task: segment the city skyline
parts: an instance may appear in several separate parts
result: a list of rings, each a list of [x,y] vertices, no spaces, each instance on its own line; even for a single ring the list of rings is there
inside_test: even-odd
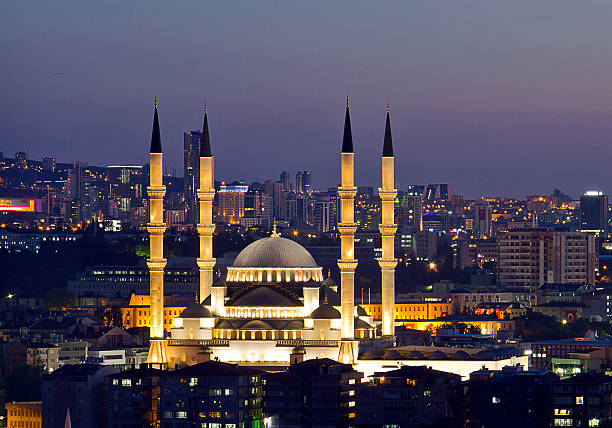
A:
[[[612,130],[612,100],[604,89],[612,69],[606,35],[608,5],[577,7],[568,2],[542,2],[536,4],[516,3],[485,8],[475,1],[456,5],[394,5],[374,11],[360,3],[350,8],[327,4],[314,8],[263,5],[237,17],[228,5],[205,8],[190,2],[173,7],[157,3],[147,9],[136,5],[27,5],[8,3],[0,25],[6,62],[0,86],[6,95],[0,109],[3,152],[29,151],[32,159],[52,155],[67,161],[99,159],[101,164],[143,163],[142,148],[147,146],[150,107],[154,95],[159,96],[163,138],[167,152],[166,165],[182,170],[182,132],[201,127],[203,101],[208,99],[212,139],[217,143],[216,166],[220,176],[251,179],[267,177],[272,164],[283,158],[283,170],[312,170],[317,188],[337,185],[339,172],[333,163],[334,147],[341,137],[342,104],[347,93],[351,96],[356,153],[356,171],[363,185],[377,185],[379,180],[375,161],[383,137],[385,105],[389,100],[394,117],[398,183],[450,182],[455,192],[471,197],[483,195],[521,196],[560,188],[575,197],[591,187],[610,193],[606,162]],[[232,156],[238,149],[244,156]]]

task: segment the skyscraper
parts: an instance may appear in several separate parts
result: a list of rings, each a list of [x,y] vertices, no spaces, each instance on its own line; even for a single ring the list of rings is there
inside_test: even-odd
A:
[[[422,198],[421,193],[415,194],[409,191],[410,192],[403,192],[401,196],[398,199],[398,204],[396,212],[399,227],[404,230],[411,229],[418,231],[422,230]]]
[[[27,163],[28,157],[26,152],[18,152],[16,153],[15,154],[15,162],[17,167],[22,168],[27,168]]]
[[[131,205],[141,205],[142,197],[142,166],[125,166],[109,166],[107,172],[107,176],[110,187],[110,198],[117,203],[120,216],[124,217],[129,215],[131,210]]]
[[[87,164],[76,161],[74,164],[74,168],[69,170],[68,179],[68,192],[69,198],[76,212],[76,220],[81,221],[90,217],[91,215],[91,203],[89,191],[89,186],[90,176],[89,172],[86,168]]]
[[[282,171],[280,175],[280,182],[282,183],[284,191],[290,191],[290,174],[286,171]]]
[[[500,232],[497,238],[497,280],[499,284],[510,287],[534,289],[546,283],[559,283],[594,284],[595,269],[598,259],[595,243],[594,235],[590,233],[554,231],[546,228],[529,228],[527,229],[516,229],[505,232]]]
[[[296,174],[296,189],[295,189],[297,193],[301,193],[304,191],[303,184],[303,175],[301,171],[298,171]]]
[[[303,192],[309,192],[311,189],[311,182],[312,184],[311,177],[311,173],[306,170],[302,172],[302,182]]]
[[[599,191],[587,191],[580,199],[580,230],[583,232],[593,232],[598,235],[606,233],[608,228],[608,197]]]
[[[464,198],[462,195],[458,195],[454,194],[451,198],[451,208],[453,215],[460,216],[464,215]]]
[[[42,167],[43,171],[47,171],[54,172],[56,168],[56,161],[55,157],[44,157],[42,163]]]
[[[492,219],[492,211],[491,206],[487,203],[483,201],[479,201],[474,204],[474,224],[473,228],[477,238],[485,238],[491,236],[492,230],[491,217]]]
[[[198,131],[184,132],[184,196],[186,212],[186,222],[195,223],[198,221],[198,212],[197,191],[199,184],[199,156],[202,133]]]

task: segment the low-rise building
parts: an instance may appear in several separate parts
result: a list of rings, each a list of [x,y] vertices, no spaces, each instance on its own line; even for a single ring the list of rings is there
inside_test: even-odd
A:
[[[531,368],[538,370],[553,370],[553,361],[556,359],[576,359],[576,355],[588,353],[599,349],[603,350],[603,357],[604,361],[601,365],[602,370],[612,367],[610,363],[612,360],[612,341],[606,338],[601,340],[593,335],[587,336],[589,337],[555,340],[536,341],[531,344]]]
[[[146,368],[120,372],[106,377],[108,409],[108,426],[114,428],[151,427],[159,426],[158,411],[158,402],[161,390],[160,385],[164,371]]]
[[[499,319],[514,319],[526,315],[527,309],[518,302],[483,302],[478,305],[475,310],[475,315],[485,315],[494,316]]]
[[[603,421],[612,418],[612,377],[601,374],[588,374],[584,373],[560,381],[553,386],[553,407],[551,413],[553,426],[576,427],[596,427]]]
[[[415,320],[422,319],[434,319],[452,314],[452,305],[448,299],[439,299],[435,300],[395,301],[395,321]],[[382,308],[380,303],[373,303],[360,305],[364,308],[368,315],[372,316],[374,320],[382,320]]]
[[[508,366],[498,370],[482,369],[471,373],[467,386],[468,427],[481,428],[496,428],[525,426],[532,427],[549,427],[552,407],[552,393],[553,385],[560,377],[549,371],[525,371],[522,366]]]
[[[460,376],[432,369],[425,366],[404,366],[399,369],[385,372],[377,373],[370,377],[369,382],[358,384],[357,389],[357,417],[355,422],[357,426],[410,426],[419,427],[439,425],[458,426],[463,422],[463,394]]]
[[[194,425],[221,426],[263,426],[262,405],[262,373],[259,369],[214,361],[209,361],[172,371],[165,372],[162,378],[159,414],[162,426],[175,428]]]
[[[308,360],[291,365],[287,372],[269,373],[263,374],[264,415],[272,426],[310,426],[325,427],[350,426],[355,423],[356,409],[356,389],[364,374],[354,370],[351,366],[326,358]],[[300,353],[300,349],[294,349],[294,355]]]
[[[107,415],[105,385],[105,376],[116,373],[117,369],[110,366],[105,366],[85,364],[66,365],[43,377],[42,382],[42,410],[43,428],[63,428],[66,418],[67,409],[69,409],[73,427],[83,427],[102,428],[107,426],[106,419]]]
[[[41,401],[27,402],[15,402],[5,403],[6,415],[7,420],[6,423],[6,428],[19,428],[23,427],[32,428],[41,428],[42,424]]]

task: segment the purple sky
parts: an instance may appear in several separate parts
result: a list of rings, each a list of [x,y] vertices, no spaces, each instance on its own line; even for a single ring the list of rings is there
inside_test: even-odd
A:
[[[4,0],[0,15],[0,149],[7,156],[26,148],[34,160],[53,154],[61,161],[82,160],[94,165],[143,163],[148,150],[152,120],[153,96],[158,95],[166,164],[182,171],[182,131],[201,128],[203,100],[208,99],[211,140],[218,178],[276,179],[280,171],[312,170],[314,185],[323,189],[338,184],[338,162],[346,93],[351,95],[353,134],[355,139],[357,184],[378,186],[386,101],[390,101],[398,180],[401,188],[412,183],[449,182],[452,192],[472,197],[483,195],[523,196],[534,193],[551,193],[556,186],[575,196],[590,187],[612,192],[612,30],[612,2],[563,0],[461,1],[366,2],[346,1],[273,2],[133,1],[101,2]]]

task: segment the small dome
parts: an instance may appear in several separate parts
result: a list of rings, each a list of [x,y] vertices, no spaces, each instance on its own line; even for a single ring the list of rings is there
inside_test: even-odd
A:
[[[361,306],[358,305],[357,308],[357,316],[369,316],[365,309]]]
[[[322,284],[328,287],[332,287],[336,286],[336,284],[334,280],[333,280],[329,274],[328,274],[327,278],[322,282]]]
[[[202,305],[198,303],[194,303],[182,311],[180,315],[181,318],[212,318],[213,316],[211,312],[206,308]]]
[[[438,350],[436,350],[430,354],[430,359],[438,359],[436,360],[445,359],[443,360],[448,359],[447,355],[444,353]]]
[[[292,349],[292,354],[304,354],[306,353],[304,347],[300,346],[297,346]]]
[[[390,349],[385,351],[382,358],[385,360],[400,360],[405,358],[397,351],[398,350],[393,349]]]
[[[354,318],[354,328],[357,329],[369,329],[374,328],[366,322],[362,320],[359,318]]]
[[[419,351],[415,350],[412,350],[407,356],[407,358],[414,359],[425,359],[425,358],[424,354]]]
[[[271,237],[263,238],[252,243],[245,248],[238,254],[232,267],[244,267],[248,268],[252,267],[271,268],[277,267],[294,268],[317,268],[316,263],[310,253],[302,246],[296,242],[273,234]]]
[[[341,306],[341,301],[340,294],[332,289],[325,286],[321,286],[319,293],[319,298],[320,304],[324,304],[327,297],[327,303],[333,306]]]
[[[469,354],[466,352],[462,350],[458,350],[453,354],[451,356],[452,359],[457,360],[468,360],[471,358]]]
[[[341,313],[336,309],[332,306],[328,304],[323,304],[313,311],[310,317],[313,319],[337,319],[341,318]]]

